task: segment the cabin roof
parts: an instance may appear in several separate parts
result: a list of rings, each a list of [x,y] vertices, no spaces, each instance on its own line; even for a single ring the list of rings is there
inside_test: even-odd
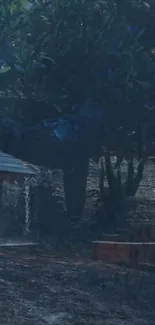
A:
[[[5,153],[1,151],[0,152],[0,173],[13,173],[27,176],[31,176],[36,175],[39,169],[35,166],[26,162],[16,158],[11,155]]]

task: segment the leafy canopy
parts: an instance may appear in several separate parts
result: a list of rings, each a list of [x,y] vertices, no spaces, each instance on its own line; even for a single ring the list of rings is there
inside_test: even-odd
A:
[[[1,30],[0,41],[1,45],[0,49],[0,87],[2,94],[15,95],[19,97],[32,98],[46,102],[54,109],[63,114],[72,111],[75,104],[81,104],[90,98],[101,105],[105,111],[105,119],[112,130],[123,126],[127,133],[132,132],[144,121],[150,121],[150,114],[154,114],[155,62],[155,45],[151,32],[155,26],[149,6],[140,1],[126,0],[103,0],[99,1],[89,0],[42,0],[38,1],[14,0],[3,0],[0,9],[1,13],[0,24]]]

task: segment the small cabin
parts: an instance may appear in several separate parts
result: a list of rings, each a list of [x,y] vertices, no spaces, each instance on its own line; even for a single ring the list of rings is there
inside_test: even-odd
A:
[[[39,172],[39,168],[33,165],[21,160],[14,157],[9,154],[0,151],[0,206],[1,210],[0,223],[0,237],[1,239],[6,232],[7,234],[7,229],[16,228],[18,223],[22,223],[23,221],[18,222],[18,217],[17,215],[15,219],[14,213],[17,214],[15,210],[15,213],[13,208],[12,213],[6,213],[4,214],[2,213],[3,199],[4,184],[10,184],[10,187],[16,182],[20,185],[24,184],[27,177],[33,177]],[[14,224],[14,227],[11,226]]]
[[[10,183],[15,181],[15,180],[19,182],[24,182],[24,178],[28,176],[35,176],[39,169],[35,166],[26,162],[16,158],[12,156],[1,151],[0,152],[0,182],[2,183],[4,180],[10,182]]]

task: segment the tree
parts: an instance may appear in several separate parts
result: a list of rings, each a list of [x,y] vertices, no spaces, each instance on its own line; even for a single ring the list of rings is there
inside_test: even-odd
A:
[[[71,177],[69,169],[65,168],[65,179],[74,185],[77,174],[80,181],[73,198],[73,186],[65,188],[74,203],[79,192],[80,201],[84,203],[85,190],[89,157],[96,155],[96,146],[100,155],[102,144],[106,149],[115,151],[120,161],[119,155],[127,158],[130,167],[134,155],[143,160],[143,146],[150,150],[153,142],[153,134],[150,127],[154,127],[154,101],[155,65],[153,35],[155,24],[148,6],[141,1],[126,0],[122,1],[117,0],[105,1],[83,0],[35,1],[32,5],[30,1],[4,1],[1,7],[2,17],[0,24],[3,31],[1,39],[1,48],[4,52],[0,54],[2,65],[0,71],[0,82],[2,94],[16,96],[16,104],[18,108],[18,115],[23,116],[25,121],[33,125],[45,118],[66,117],[66,113],[73,116],[80,112],[81,105],[89,99],[94,103],[93,110],[95,111],[98,106],[103,108],[104,114],[104,121],[101,133],[85,143],[91,150],[87,151],[83,150],[82,139],[79,146],[74,146],[74,152],[78,152],[79,156],[75,163],[68,151],[68,160],[75,167]],[[44,158],[42,163],[47,164],[47,159],[44,148],[50,148],[51,144],[48,131],[44,130],[44,136],[42,136],[44,152]],[[106,158],[107,171],[111,169],[108,156]],[[79,167],[83,160],[83,170],[79,173]],[[19,107],[23,105],[23,100],[26,104],[24,109]],[[52,162],[48,161],[48,165],[52,166]],[[35,142],[37,136],[33,133]],[[36,159],[38,162],[43,156]],[[27,149],[25,144],[25,154]],[[27,153],[27,158],[31,157]],[[81,193],[81,183],[83,190]]]

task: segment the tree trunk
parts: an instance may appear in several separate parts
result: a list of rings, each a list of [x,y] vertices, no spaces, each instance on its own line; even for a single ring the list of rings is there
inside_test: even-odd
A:
[[[122,157],[117,157],[117,161],[115,166],[112,165],[110,155],[106,154],[105,157],[105,167],[103,161],[101,165],[99,184],[100,194],[100,198],[98,202],[102,201],[102,205],[99,208],[100,210],[97,214],[101,213],[103,216],[105,214],[107,219],[109,219],[110,223],[114,223],[116,224],[120,223],[125,222],[125,218],[127,211],[126,204],[128,197],[134,197],[139,187],[141,181],[143,177],[143,174],[146,158],[141,159],[138,164],[137,170],[135,173],[134,167],[133,160],[132,156],[128,161],[128,168],[127,177],[125,182],[122,181],[121,168],[121,163],[123,159]],[[108,185],[108,189],[104,188],[104,179],[105,175],[107,177]]]
[[[56,213],[55,209],[54,200],[52,196],[53,190],[52,186],[45,187],[43,184],[37,186],[35,196],[37,200],[35,208],[37,209],[37,216],[38,220],[34,220],[33,223],[39,228],[40,232],[42,235],[50,233],[52,229],[52,225],[53,221],[56,217]],[[32,223],[33,227],[35,226]]]
[[[81,216],[83,211],[85,202],[86,194],[86,189],[87,177],[88,173],[89,161],[88,157],[80,157],[72,169],[73,170],[70,170],[66,168],[64,170],[64,182],[65,202],[67,211],[70,217],[71,216]]]
[[[137,171],[137,172],[134,171],[133,160],[134,159],[130,159],[128,162],[128,175],[127,180],[125,184],[125,189],[126,195],[127,197],[131,196],[135,196],[138,189],[140,185],[140,183],[143,177],[143,175],[146,159],[141,159],[138,164]]]

